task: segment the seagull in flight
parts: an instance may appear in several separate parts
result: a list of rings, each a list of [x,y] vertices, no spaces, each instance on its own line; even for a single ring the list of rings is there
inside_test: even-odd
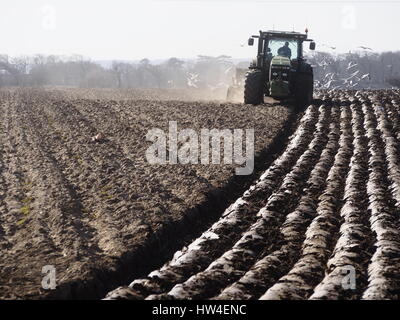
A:
[[[348,65],[347,70],[348,70],[358,65],[357,63],[352,64],[351,60]]]
[[[330,80],[325,84],[322,86],[325,88],[330,88],[332,83],[337,81],[335,80]]]
[[[232,70],[233,68],[233,66],[229,66],[225,71],[224,73],[226,74]]]
[[[372,48],[364,46],[361,46],[357,47],[365,50],[372,50]]]
[[[188,86],[197,88],[198,87],[196,83],[198,82],[198,77],[199,75],[197,74],[189,73],[189,77],[187,79],[187,84]]]
[[[337,47],[325,44],[321,44],[321,45],[329,48],[333,50],[337,49],[335,48]]]
[[[344,80],[343,84],[350,83],[351,85],[351,81],[350,80],[357,76],[357,75],[360,71],[358,70],[355,72],[347,78],[343,78],[342,80]]]
[[[365,74],[361,76],[361,80],[362,80],[368,77],[370,80],[370,74],[368,73],[369,74]]]
[[[331,81],[334,75],[334,73],[332,72],[329,73],[327,73],[324,77],[325,80],[326,78],[330,77]]]

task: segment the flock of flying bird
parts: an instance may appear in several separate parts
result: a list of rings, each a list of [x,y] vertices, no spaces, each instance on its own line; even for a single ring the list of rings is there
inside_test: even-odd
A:
[[[366,79],[371,80],[371,76],[369,73],[363,74],[355,68],[359,65],[357,63],[350,61],[346,68],[347,73],[351,73],[346,78],[341,77],[335,72],[330,72],[326,73],[322,79],[315,81],[315,87],[322,89],[329,89],[329,92],[334,90],[341,89],[352,89],[360,85],[361,82]],[[316,66],[321,67],[325,70],[332,63],[328,61],[324,60],[316,64]],[[359,49],[372,51],[372,48],[365,46],[360,46],[356,48]],[[324,44],[320,44],[323,46],[335,50],[337,47]]]
[[[323,78],[314,81],[315,88],[326,89],[330,92],[334,90],[341,89],[358,89],[355,87],[360,87],[360,84],[366,80],[371,80],[371,76],[369,73],[361,74],[361,71],[357,69],[358,63],[350,61],[347,66],[346,69],[347,76],[343,78],[336,72],[329,72],[324,74]],[[199,75],[194,73],[189,73],[187,77],[187,83],[189,87],[199,88],[198,87],[200,81]],[[326,71],[332,63],[324,58],[322,61],[315,63],[314,67],[322,67],[323,70]],[[322,43],[321,46],[326,47],[333,50],[337,50],[335,46]],[[360,46],[356,49],[361,49],[367,51],[372,51],[373,49],[369,47],[365,46]],[[233,69],[235,69],[234,66],[229,66],[225,73],[228,74]],[[209,86],[210,88],[215,89],[220,88],[223,84],[221,83],[216,86]]]
[[[315,80],[315,86],[318,88],[333,90],[346,88],[351,89],[359,85],[361,81],[366,79],[371,80],[370,74],[368,73],[360,75],[360,70],[353,69],[359,65],[350,61],[347,66],[346,70],[352,73],[348,77],[344,78],[338,78],[337,73],[333,72],[326,73],[324,77],[320,80]],[[330,64],[324,61],[316,65],[318,65],[324,69]]]
[[[357,63],[350,61],[346,68],[347,72],[351,72],[351,74],[344,78],[340,78],[336,72],[329,72],[325,74],[323,78],[319,80],[315,80],[315,87],[322,89],[327,89],[331,91],[339,89],[352,89],[360,85],[361,82],[367,79],[371,81],[371,76],[369,73],[361,74],[361,71],[355,69],[358,65]],[[315,66],[322,67],[325,71],[331,63],[325,59],[320,62],[316,63]],[[367,51],[373,51],[373,49],[369,47],[365,46],[360,46],[356,49],[361,49]],[[322,43],[321,46],[334,50],[337,48],[334,46]]]

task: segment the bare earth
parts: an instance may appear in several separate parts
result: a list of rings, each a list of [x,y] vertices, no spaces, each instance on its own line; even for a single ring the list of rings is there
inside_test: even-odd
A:
[[[316,99],[306,110],[284,150],[254,184],[226,209],[221,218],[191,243],[181,248],[161,267],[109,293],[106,299],[194,299],[239,300],[260,299],[264,300],[289,299],[381,299],[400,300],[400,90],[381,90],[377,91],[341,91],[317,92]]]
[[[34,299],[50,297],[65,298],[93,297],[112,289],[105,283],[119,271],[124,270],[136,274],[130,267],[141,265],[140,256],[151,257],[149,243],[168,246],[165,230],[182,222],[200,204],[206,203],[216,190],[223,188],[234,175],[235,165],[149,165],[145,157],[145,151],[151,144],[145,137],[149,129],[158,128],[168,131],[168,121],[177,121],[179,128],[240,129],[255,128],[256,153],[262,151],[273,141],[288,119],[290,113],[287,108],[279,106],[249,106],[227,103],[200,101],[196,95],[184,92],[133,90],[117,91],[105,90],[55,89],[1,89],[0,97],[0,299]],[[52,292],[41,288],[42,268],[45,264],[56,267],[57,289]],[[100,133],[105,138],[97,141],[91,139]],[[216,97],[210,94],[209,99]]]

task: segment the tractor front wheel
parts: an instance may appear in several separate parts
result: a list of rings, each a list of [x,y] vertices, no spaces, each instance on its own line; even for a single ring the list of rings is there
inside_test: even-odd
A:
[[[247,104],[258,105],[264,103],[264,84],[263,75],[260,70],[250,70],[246,75],[244,93],[244,103]]]

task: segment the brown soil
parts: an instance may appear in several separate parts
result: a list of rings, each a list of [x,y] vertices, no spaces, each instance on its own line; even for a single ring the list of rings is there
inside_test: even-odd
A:
[[[197,98],[194,93],[127,90],[123,91],[64,89],[2,89],[0,93],[0,295],[0,299],[79,298],[102,298],[106,292],[155,268],[171,256],[167,256],[194,236],[216,218],[231,201],[250,184],[260,170],[266,168],[279,149],[289,126],[296,118],[286,107],[265,105],[256,107],[230,103],[189,101]],[[145,157],[145,151],[151,144],[145,137],[149,129],[160,128],[168,131],[168,121],[178,121],[178,128],[255,129],[255,146],[257,154],[257,170],[254,175],[246,177],[234,176],[234,165],[149,165]],[[45,290],[41,288],[42,268],[45,264],[56,267],[57,290]],[[265,149],[272,144],[273,148]]]
[[[255,299],[400,299],[400,90],[381,91],[341,91],[319,92],[319,99],[309,106],[284,151],[260,177],[257,182],[225,210],[220,219],[190,244],[182,248],[160,268],[109,293],[106,299],[236,299],[240,300]]]

